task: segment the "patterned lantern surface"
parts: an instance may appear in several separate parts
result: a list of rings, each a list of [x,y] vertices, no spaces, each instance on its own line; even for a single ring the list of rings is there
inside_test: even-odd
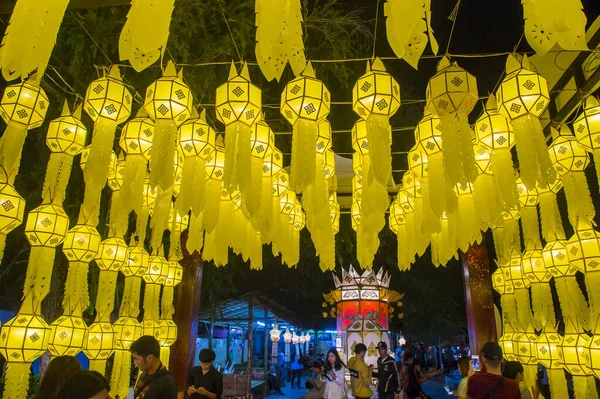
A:
[[[317,152],[322,154],[331,149],[332,141],[332,132],[331,125],[329,121],[325,119],[320,122],[318,126],[317,138],[316,149]]]
[[[509,149],[515,145],[515,138],[512,125],[506,117],[498,112],[495,98],[490,97],[493,101],[488,100],[485,111],[475,123],[475,132],[478,142],[492,150]]]
[[[116,349],[124,350],[128,350],[133,342],[135,342],[142,334],[142,326],[140,322],[136,319],[131,317],[119,317],[113,325],[114,333],[115,331],[115,343]]]
[[[288,327],[283,335],[284,337],[284,341],[287,345],[288,344],[292,342],[292,334],[289,329]]]
[[[570,264],[582,272],[593,272],[599,270],[600,262],[600,235],[592,228],[590,227],[585,229],[577,230],[573,236],[568,240],[566,246],[567,254]]]
[[[569,332],[566,331],[559,346],[559,350],[562,355],[561,357],[563,366],[567,371],[574,376],[584,376],[591,375],[591,370],[587,365],[589,354],[589,341],[592,339],[586,334],[581,334]]]
[[[557,240],[548,242],[542,251],[545,267],[553,277],[574,276],[576,273],[577,269],[570,264],[566,246],[567,242],[566,240]]]
[[[181,283],[183,274],[183,269],[181,265],[180,265],[178,261],[174,261],[168,260],[168,274],[164,282],[164,286],[170,287],[174,287]]]
[[[279,342],[281,334],[281,331],[279,330],[277,325],[276,324],[272,327],[274,328],[269,332],[270,336],[270,340],[273,342]]]
[[[177,339],[177,326],[172,319],[162,319],[158,322],[161,334],[159,341],[162,347],[169,347],[173,345]]]
[[[521,363],[526,365],[531,364],[537,364],[537,357],[536,359],[537,352],[536,343],[538,338],[536,334],[532,331],[530,332],[519,332],[515,333],[513,337],[514,353],[517,358]]]
[[[101,238],[95,227],[87,225],[77,225],[67,232],[63,245],[63,252],[69,261],[80,261],[89,262],[95,258],[99,251]]]
[[[427,110],[437,115],[444,115],[453,112],[460,112],[467,115],[473,108],[478,100],[477,83],[475,77],[459,66],[455,63],[452,63],[448,57],[444,56],[438,65],[436,74],[429,80],[427,88]]]
[[[516,361],[517,359],[515,355],[515,349],[514,338],[516,334],[509,328],[504,327],[506,328],[502,336],[498,339],[498,343],[502,349],[503,357],[508,361]]]
[[[46,139],[46,143],[51,152],[58,153],[65,153],[74,156],[80,153],[84,148],[87,135],[87,129],[80,120],[71,115],[65,115],[53,120],[49,124]]]
[[[146,90],[144,107],[149,116],[154,120],[173,120],[178,127],[182,124],[190,117],[192,112],[193,100],[192,94],[189,88],[183,81],[180,75],[178,75],[175,67],[170,61],[164,72],[162,77],[153,82]]]
[[[168,276],[169,274],[169,263],[163,256],[159,255],[150,256],[149,264],[149,268],[143,276],[144,281],[149,284],[163,284]]]
[[[325,86],[323,82],[315,78],[314,72],[310,63],[308,63],[306,68],[301,75],[287,83],[281,97],[281,111],[284,116],[293,126],[299,118],[311,121],[319,121],[325,118],[329,114],[330,108],[330,92]]]
[[[528,190],[524,183],[522,182],[521,178],[518,178],[516,184],[517,182],[517,188],[519,199],[520,206],[524,207],[528,206],[533,207],[537,205],[539,201],[539,193],[536,187],[532,190]]]
[[[493,289],[501,295],[513,293],[514,292],[514,288],[510,280],[506,280],[505,273],[504,269],[502,267],[498,267],[492,274],[492,283]]]
[[[273,197],[280,197],[284,195],[288,192],[289,188],[289,173],[285,170],[282,169],[274,175],[273,186]]]
[[[554,331],[545,332],[545,331],[541,333],[536,342],[536,355],[538,362],[548,369],[555,369],[562,368],[560,351],[559,347],[561,343],[561,336]]]
[[[90,360],[105,360],[109,358],[114,351],[115,336],[115,332],[111,323],[109,322],[95,322],[86,331],[84,342],[85,340],[84,353]]]
[[[574,171],[583,171],[589,164],[589,156],[585,150],[577,141],[566,126],[561,129],[560,135],[552,142],[548,149],[549,154],[556,171],[561,176]],[[569,133],[564,133],[566,129]]]
[[[108,74],[101,78],[95,80],[88,86],[85,98],[84,109],[95,123],[101,116],[118,124],[125,122],[131,114],[132,98],[131,94],[122,81],[118,67],[113,66]]]
[[[388,116],[392,116],[398,109],[400,105],[400,89],[399,85],[393,77],[386,71],[381,59],[376,58],[365,74],[360,77],[355,84],[353,90],[353,109],[361,118],[366,119],[372,114]]]
[[[520,254],[515,250],[512,251],[510,260],[509,265],[503,268],[505,280],[508,282],[510,282],[514,289],[526,289],[530,287],[531,281],[525,277]]]
[[[544,282],[548,282],[552,276],[546,268],[542,252],[539,250],[536,249],[532,250],[527,250],[523,253],[522,260],[522,266],[524,275],[529,281],[533,283]]]
[[[250,82],[246,63],[242,68],[240,74],[237,74],[234,64],[232,63],[230,74],[228,81],[217,88],[216,95],[216,110],[217,118],[226,126],[236,122],[240,122],[245,125],[251,126],[260,118],[262,111],[262,103],[261,90]]]
[[[578,142],[584,148],[589,151],[600,149],[600,104],[596,98],[590,95],[585,101],[583,111],[573,123],[573,129]]]
[[[492,175],[491,150],[483,144],[479,143],[474,145],[474,151],[475,161],[478,168],[480,174],[485,174]]]
[[[547,82],[545,78],[535,72],[522,68],[518,68],[507,75],[501,83],[496,95],[497,101],[499,106],[498,111],[503,115],[512,120],[528,114],[539,117],[548,106],[550,97]]]
[[[146,272],[149,266],[149,259],[150,257],[147,251],[142,247],[142,246],[138,245],[133,247],[128,248],[127,256],[127,260],[120,269],[120,272],[124,274],[127,277],[131,276],[135,276],[139,277],[143,276]]]
[[[274,134],[268,124],[263,120],[256,122],[252,127],[251,138],[250,137],[251,149],[251,154],[256,157],[263,158],[269,155],[274,145]]]
[[[427,112],[418,124],[415,131],[416,141],[428,157],[442,151],[442,140],[441,123],[440,118],[429,112]]]
[[[87,162],[90,154],[91,148],[91,146],[86,146],[83,150],[81,154],[80,162],[80,166],[81,170],[85,171],[86,169]],[[111,158],[109,164],[109,172],[108,170],[109,175],[114,175],[114,170],[116,169],[117,161],[117,157],[114,151],[112,152],[111,153]]]
[[[78,317],[63,315],[53,322],[50,326],[50,340],[48,349],[52,356],[61,356],[65,355],[74,356],[81,351],[84,344],[85,333],[87,328],[82,318]]]
[[[48,98],[44,90],[28,82],[21,82],[23,83],[7,86],[0,101],[0,115],[7,124],[12,123],[22,125],[28,129],[32,129],[39,126],[43,123],[49,104]]]
[[[47,349],[50,337],[50,329],[41,316],[26,314],[17,314],[15,317],[3,325],[0,335],[0,353],[8,362],[23,362],[28,363],[32,362],[44,353]]]
[[[120,159],[115,163],[111,163],[109,169],[107,181],[108,186],[110,187],[112,191],[119,191],[123,184],[124,179],[125,163],[125,159]]]
[[[102,270],[119,271],[127,261],[128,247],[123,239],[116,237],[111,237],[101,242],[98,254],[96,258],[96,262],[101,271]]]
[[[213,153],[215,148],[216,134],[214,130],[201,118],[196,118],[185,123],[179,128],[179,140],[180,152],[184,157],[193,156],[199,156],[203,159],[206,160],[209,155]]]
[[[63,241],[67,233],[69,223],[69,219],[62,208],[54,204],[44,204],[29,213],[25,227],[25,233],[29,243],[33,246],[43,246],[56,247]]]
[[[219,181],[223,179],[223,172],[225,156],[224,149],[222,146],[216,145],[215,151],[208,155],[205,166],[206,170],[207,178],[219,180]]]
[[[138,116],[127,122],[122,129],[119,141],[120,148],[128,155],[141,155],[148,161],[150,158],[150,153],[154,136],[154,124],[152,120],[146,116]]]
[[[288,190],[281,198],[280,201],[280,209],[281,213],[289,215],[293,212],[297,200],[296,193],[293,191]]]
[[[339,203],[337,201],[337,197],[332,196],[329,201],[329,212],[333,229],[334,235],[338,233],[339,231],[340,209]]]
[[[6,184],[0,184],[0,234],[7,234],[22,223],[25,209],[25,201],[18,193],[13,186]]]
[[[353,150],[357,152],[361,155],[369,155],[369,144],[367,134],[367,124],[364,119],[360,119],[354,123],[351,133],[352,135],[352,146]]]

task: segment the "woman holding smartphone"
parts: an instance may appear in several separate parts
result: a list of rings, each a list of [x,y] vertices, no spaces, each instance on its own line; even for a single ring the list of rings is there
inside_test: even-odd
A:
[[[324,399],[343,399],[345,396],[345,367],[336,349],[330,349],[327,354],[327,362],[324,368],[323,375],[325,382]]]

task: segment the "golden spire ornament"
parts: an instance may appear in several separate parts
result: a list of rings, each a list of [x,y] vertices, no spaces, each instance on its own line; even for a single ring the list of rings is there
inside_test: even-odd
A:
[[[252,126],[261,119],[262,107],[261,90],[251,82],[246,62],[238,74],[234,63],[232,62],[228,81],[217,88],[216,95],[216,111],[217,117],[225,126],[225,147],[224,184],[227,191],[231,194],[239,188],[243,196],[250,188],[251,144]]]
[[[509,54],[506,65],[506,76],[499,86],[496,96],[499,107],[498,111],[510,120],[514,130],[516,147],[519,160],[520,176],[528,189],[533,190],[537,184],[543,187],[553,183],[556,175],[547,151],[541,124],[539,118],[549,104],[549,94],[547,82],[542,76],[531,70],[531,66],[526,55],[519,61],[514,54]]]
[[[330,110],[330,93],[322,81],[316,79],[312,65],[309,61],[302,73],[286,85],[281,97],[281,113],[293,126],[292,149],[290,180],[290,188],[297,193],[301,193],[310,185],[314,183],[316,163],[316,154],[315,147],[317,139],[319,122],[326,118]]]

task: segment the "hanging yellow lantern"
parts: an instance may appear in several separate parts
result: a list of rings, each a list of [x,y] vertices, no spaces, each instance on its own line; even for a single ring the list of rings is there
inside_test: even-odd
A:
[[[516,177],[511,154],[511,149],[515,144],[515,137],[511,122],[502,114],[498,111],[495,97],[491,94],[487,100],[484,113],[480,117],[475,124],[475,132],[478,142],[491,150],[491,165],[495,186],[500,195],[505,207],[511,208],[516,207],[518,198],[515,181]]]
[[[242,193],[242,205],[246,211],[249,219],[257,218],[263,197],[270,201],[271,193],[270,178],[263,173],[264,161],[270,154],[274,145],[274,134],[269,126],[263,119],[253,125],[250,140],[251,157],[250,174],[251,188]]]
[[[100,269],[101,270],[119,271],[122,266],[126,264],[127,260],[128,249],[127,245],[123,239],[116,237],[112,237],[101,241],[98,254],[96,258],[96,262]]]
[[[64,239],[68,229],[69,221],[68,217],[60,206],[53,204],[45,204],[33,210],[29,213],[25,227],[25,233],[29,243],[33,246],[42,246],[57,247]]]
[[[600,158],[600,104],[594,96],[589,96],[584,103],[583,111],[573,123],[573,129],[578,142],[586,151],[591,152],[594,156],[597,177],[600,183],[600,162],[595,161]]]
[[[262,108],[261,90],[251,83],[247,65],[244,63],[239,75],[233,62],[232,62],[228,81],[217,88],[216,95],[216,110],[217,118],[226,126],[225,137],[225,152],[224,185],[231,194],[238,187],[244,196],[249,188],[250,180],[251,146],[250,142],[252,126],[261,118]]]
[[[100,248],[100,242],[101,238],[95,227],[86,225],[77,225],[67,232],[63,245],[63,251],[68,260],[70,261],[91,262],[96,256]]]
[[[174,63],[170,60],[161,77],[147,88],[144,103],[144,107],[149,116],[155,121],[155,128],[152,146],[152,155],[150,161],[150,184],[154,186],[159,185],[163,190],[167,190],[173,185],[174,167],[171,161],[175,156],[176,149],[177,127],[183,124],[192,114],[193,95],[183,80],[182,69],[178,73]]]
[[[452,61],[445,55],[437,65],[437,73],[429,80],[427,90],[427,110],[440,117],[442,137],[444,142],[442,147],[444,168],[447,181],[447,186],[451,189],[458,183],[474,182],[477,176],[477,170],[475,164],[471,139],[473,134],[468,122],[468,116],[478,100],[477,83],[475,77]]]
[[[113,192],[120,191],[124,183],[125,161],[120,154],[119,158],[109,170],[108,178],[107,182],[109,186]]]
[[[64,315],[55,320],[51,325],[50,340],[48,350],[52,356],[65,356],[63,355],[73,356],[77,355],[83,348],[85,334],[87,329],[87,327],[82,317]]]
[[[536,364],[538,362],[536,356],[537,354],[536,349],[536,345],[538,337],[531,327],[528,331],[524,332],[517,332],[513,337],[514,353],[518,360],[524,365]]]
[[[392,160],[391,153],[391,128],[389,124],[389,119],[400,108],[400,89],[399,85],[390,74],[386,72],[385,68],[380,58],[375,58],[372,63],[367,62],[367,72],[358,79],[353,89],[353,110],[365,121],[367,137],[370,143],[369,149],[372,160],[371,174],[383,185],[387,185],[391,177]]]
[[[83,351],[90,361],[90,370],[97,371],[104,375],[106,371],[106,362],[114,352],[115,333],[112,325],[108,320],[92,323],[86,331],[84,339],[85,345]]]
[[[108,74],[100,78],[95,80],[88,86],[85,99],[84,108],[93,121],[97,122],[102,119],[106,119],[114,122],[117,124],[124,122],[129,118],[131,111],[132,99],[131,94],[122,81],[118,66],[112,66]]]
[[[222,137],[219,137],[216,142],[215,151],[207,157],[206,162],[207,187],[206,190],[206,202],[203,214],[204,229],[207,233],[211,233],[214,229],[218,221],[221,195],[221,188],[224,174],[223,171],[225,159],[225,154]]]
[[[531,70],[527,56],[524,56],[521,62],[511,53],[507,58],[506,71],[506,76],[499,86],[496,96],[499,106],[499,113],[509,118],[514,129],[515,139],[519,161],[521,178],[528,189],[533,189],[538,182],[540,186],[545,186],[554,182],[556,175],[548,155],[541,124],[539,118],[548,106],[550,97],[546,80],[542,76]]]
[[[6,172],[8,176],[8,183],[13,184],[20,165],[21,153],[26,134],[28,129],[32,129],[41,125],[45,117],[49,104],[48,98],[44,90],[39,87],[35,76],[19,84],[7,86],[0,101],[0,115],[8,126],[3,136],[3,146],[0,152],[0,165]]]
[[[329,211],[331,222],[333,229],[334,235],[338,233],[339,231],[340,209],[339,203],[337,201],[337,194],[334,192],[329,199]]]
[[[308,62],[303,72],[287,84],[281,98],[281,113],[293,126],[291,169],[291,187],[295,192],[300,193],[306,188],[313,183],[315,175],[316,159],[316,153],[315,149],[318,132],[318,123],[328,115],[330,110],[330,93],[321,80],[316,79],[312,64]]]
[[[276,238],[274,232],[277,228],[278,219],[273,216],[279,211],[279,195],[282,190],[287,190],[288,184],[288,175],[286,171],[281,172],[283,157],[282,153],[274,146],[274,137],[270,142],[270,148],[267,155],[262,159],[262,163],[261,202],[259,212],[256,223],[257,228],[266,243],[273,241]]]
[[[18,193],[12,185],[5,183],[4,184],[0,183],[0,261],[3,257],[5,244],[6,242],[6,235],[23,223],[23,218],[25,206],[25,201]]]
[[[168,276],[169,264],[167,260],[162,255],[155,255],[150,257],[149,266],[146,272],[143,276],[146,286],[144,294],[144,308],[143,331],[143,335],[151,335],[160,341],[165,333],[159,325],[159,301],[161,286]]]
[[[474,151],[475,159],[478,170],[478,176],[473,186],[473,192],[476,210],[476,214],[482,231],[492,228],[502,224],[502,213],[505,207],[494,181],[492,166],[492,154],[490,149],[481,143],[474,145]]]
[[[503,334],[498,340],[498,344],[501,346],[502,350],[503,357],[508,361],[516,361],[517,359],[514,352],[515,351],[514,338],[515,334],[512,329],[508,324],[505,324]]]
[[[49,124],[46,139],[46,143],[51,152],[70,154],[72,156],[79,154],[84,148],[87,134],[87,130],[80,119],[81,112],[79,107],[72,115],[69,111],[66,102],[62,114],[59,118],[52,120]]]
[[[564,374],[562,363],[562,356],[559,347],[563,338],[549,326],[541,333],[536,342],[536,355],[538,362],[548,369],[548,376],[551,387],[551,393],[557,397],[568,397],[568,392],[567,383]]]
[[[560,352],[564,369],[572,375],[575,394],[579,397],[590,397],[589,394],[597,395],[595,383],[591,370],[587,365],[589,361],[589,342],[591,337],[586,334],[578,323],[567,316],[565,319],[565,332],[559,347]]]

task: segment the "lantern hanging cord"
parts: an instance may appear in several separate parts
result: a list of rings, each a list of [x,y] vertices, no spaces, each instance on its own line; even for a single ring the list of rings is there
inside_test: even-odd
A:
[[[241,55],[238,48],[227,18],[224,7],[223,6],[223,1],[219,0],[219,5],[221,10],[221,14],[223,18],[230,36],[235,49],[237,54],[240,61],[241,62],[243,61],[243,57]]]
[[[453,35],[460,6],[462,0],[458,0],[453,10],[449,16],[448,17],[449,20],[453,21],[448,41],[446,51],[446,55],[448,55],[451,42]]]
[[[374,25],[373,44],[372,55],[371,59],[375,59],[376,49],[377,32],[378,24],[379,12],[380,4],[380,0],[377,0],[376,13]]]

